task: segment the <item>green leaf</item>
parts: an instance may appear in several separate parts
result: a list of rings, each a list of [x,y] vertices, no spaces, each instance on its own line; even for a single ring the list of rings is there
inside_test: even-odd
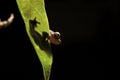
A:
[[[50,41],[48,40],[49,32],[49,26],[48,19],[46,13],[45,7],[44,0],[16,0],[17,4],[21,14],[24,21],[27,33],[31,42],[32,43],[35,50],[42,65],[44,77],[44,80],[49,80],[52,64],[52,54],[51,50]]]

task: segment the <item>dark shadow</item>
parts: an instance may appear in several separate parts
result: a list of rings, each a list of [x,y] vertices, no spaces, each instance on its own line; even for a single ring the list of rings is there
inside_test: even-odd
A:
[[[38,23],[40,26],[40,23],[38,22],[34,19],[35,20],[29,20],[30,32],[30,33],[33,38],[35,42],[39,47],[40,49],[50,52],[50,45],[48,41],[49,35],[47,32],[42,32],[42,35],[36,31],[35,30],[35,26],[36,28]]]

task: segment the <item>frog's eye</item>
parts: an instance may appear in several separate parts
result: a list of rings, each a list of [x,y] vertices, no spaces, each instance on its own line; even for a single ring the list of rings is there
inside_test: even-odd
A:
[[[54,32],[54,38],[56,39],[60,39],[60,33],[58,32]]]

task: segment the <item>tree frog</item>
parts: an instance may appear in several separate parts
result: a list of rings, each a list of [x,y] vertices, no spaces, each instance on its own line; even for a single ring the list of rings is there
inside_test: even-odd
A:
[[[50,31],[49,39],[51,43],[57,45],[61,44],[60,33],[59,32],[55,32],[51,30]]]

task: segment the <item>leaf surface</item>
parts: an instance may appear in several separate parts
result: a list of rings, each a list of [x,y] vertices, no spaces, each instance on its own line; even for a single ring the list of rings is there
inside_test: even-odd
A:
[[[52,64],[52,54],[51,50],[50,41],[48,40],[49,32],[49,26],[48,19],[46,14],[44,0],[16,0],[17,4],[21,14],[24,21],[27,33],[32,44],[35,50],[42,65],[44,77],[44,80],[49,80]]]

